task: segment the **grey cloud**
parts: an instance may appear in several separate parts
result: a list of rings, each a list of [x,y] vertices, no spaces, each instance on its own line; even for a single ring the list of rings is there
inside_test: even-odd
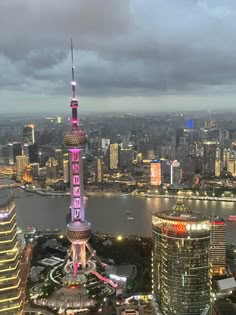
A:
[[[137,96],[173,93],[202,93],[210,88],[230,86],[236,84],[236,40],[234,34],[236,30],[236,24],[233,13],[236,9],[236,3],[232,0],[227,2],[218,0],[212,1],[180,0],[176,1],[166,0],[137,0],[133,1],[123,0],[102,0],[98,1],[84,0],[59,1],[53,0],[49,1],[31,0],[20,1],[16,0],[1,0],[0,5],[0,15],[1,25],[0,34],[2,61],[0,67],[1,72],[11,69],[10,73],[6,72],[0,80],[0,88],[18,84],[31,91],[42,89],[44,94],[62,93],[66,95],[69,89],[70,73],[70,65],[69,44],[70,36],[74,37],[76,75],[79,82],[78,91],[85,96]]]

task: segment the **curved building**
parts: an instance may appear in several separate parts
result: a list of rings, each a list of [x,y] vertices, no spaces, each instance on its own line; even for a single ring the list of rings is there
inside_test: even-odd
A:
[[[1,190],[0,193],[0,315],[17,315],[22,314],[23,302],[19,288],[20,284],[20,271],[19,264],[17,240],[16,230],[16,222],[15,205],[12,193],[7,190]]]
[[[193,212],[179,199],[176,205],[169,211],[164,211],[152,214],[152,229],[154,245],[153,252],[153,291],[158,304],[163,315],[199,315],[204,314],[210,303],[210,266],[209,262],[210,254],[210,221],[199,214]]]

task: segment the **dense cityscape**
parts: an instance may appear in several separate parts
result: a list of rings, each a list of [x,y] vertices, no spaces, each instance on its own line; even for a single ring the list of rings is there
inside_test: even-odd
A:
[[[1,37],[0,60],[0,224],[0,315],[75,315],[82,314],[123,315],[236,315],[236,138],[235,83],[234,34],[236,3],[217,1],[149,1],[102,1],[90,3],[82,0],[61,3],[52,0],[44,7],[39,0],[19,2],[0,2]]]
[[[70,118],[66,116],[9,117],[7,124],[5,116],[1,122],[1,175],[2,187],[1,194],[2,224],[7,229],[2,231],[12,253],[9,268],[4,264],[3,270],[10,268],[11,279],[19,279],[18,290],[12,291],[13,301],[3,300],[3,310],[8,308],[7,314],[15,313],[17,308],[35,312],[70,314],[78,312],[98,311],[108,314],[133,309],[145,313],[144,306],[150,312],[158,314],[171,314],[176,311],[180,314],[203,314],[233,314],[234,301],[236,249],[232,243],[226,244],[227,221],[234,223],[236,217],[233,213],[223,217],[196,213],[185,204],[189,200],[199,200],[235,202],[236,196],[235,183],[236,161],[234,144],[236,128],[232,113],[193,112],[189,113],[165,113],[154,116],[108,114],[109,119],[95,115],[85,115],[81,117],[78,132],[79,141],[71,139],[70,130]],[[43,198],[72,196],[72,206],[79,206],[78,193],[84,190],[85,196],[106,198],[131,196],[135,198],[157,198],[174,199],[175,205],[167,211],[156,212],[153,208],[152,222],[153,239],[141,236],[125,236],[100,233],[91,235],[91,225],[83,219],[75,238],[75,218],[70,224],[69,205],[67,219],[69,230],[38,230],[37,226],[16,228],[14,196],[19,188],[29,195],[36,194]],[[82,145],[80,167],[70,166],[73,160],[67,152],[68,147]],[[77,174],[82,166],[82,183],[77,180],[70,185],[71,169]],[[123,209],[129,222],[136,224],[131,211]],[[67,236],[73,245],[70,252]],[[132,257],[125,255],[132,249]],[[10,216],[4,215],[7,208]],[[6,251],[5,240],[2,252]],[[8,192],[10,186],[14,194]],[[80,288],[86,284],[86,290]],[[171,307],[169,298],[171,294]]]

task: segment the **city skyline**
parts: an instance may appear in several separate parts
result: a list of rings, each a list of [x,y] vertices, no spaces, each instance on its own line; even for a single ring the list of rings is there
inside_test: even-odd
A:
[[[233,14],[236,4],[232,1],[188,1],[182,0],[175,3],[171,1],[149,1],[147,6],[145,1],[102,1],[98,3],[81,0],[68,3],[60,3],[52,1],[44,7],[39,1],[19,3],[15,0],[0,2],[0,14],[2,25],[0,36],[1,42],[0,69],[3,74],[0,83],[0,112],[61,112],[68,101],[68,90],[67,85],[70,75],[68,68],[70,61],[68,46],[71,35],[75,40],[75,62],[79,65],[78,78],[80,99],[87,111],[129,111],[134,112],[147,111],[210,109],[232,109],[234,105],[236,76],[235,71],[236,60],[234,52],[236,47],[232,35],[236,27]],[[5,103],[15,103],[14,108],[6,107]]]

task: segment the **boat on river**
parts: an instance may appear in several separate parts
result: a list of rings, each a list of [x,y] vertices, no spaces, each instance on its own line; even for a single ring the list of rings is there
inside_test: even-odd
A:
[[[236,215],[229,215],[228,217],[228,221],[235,221],[236,223]]]

